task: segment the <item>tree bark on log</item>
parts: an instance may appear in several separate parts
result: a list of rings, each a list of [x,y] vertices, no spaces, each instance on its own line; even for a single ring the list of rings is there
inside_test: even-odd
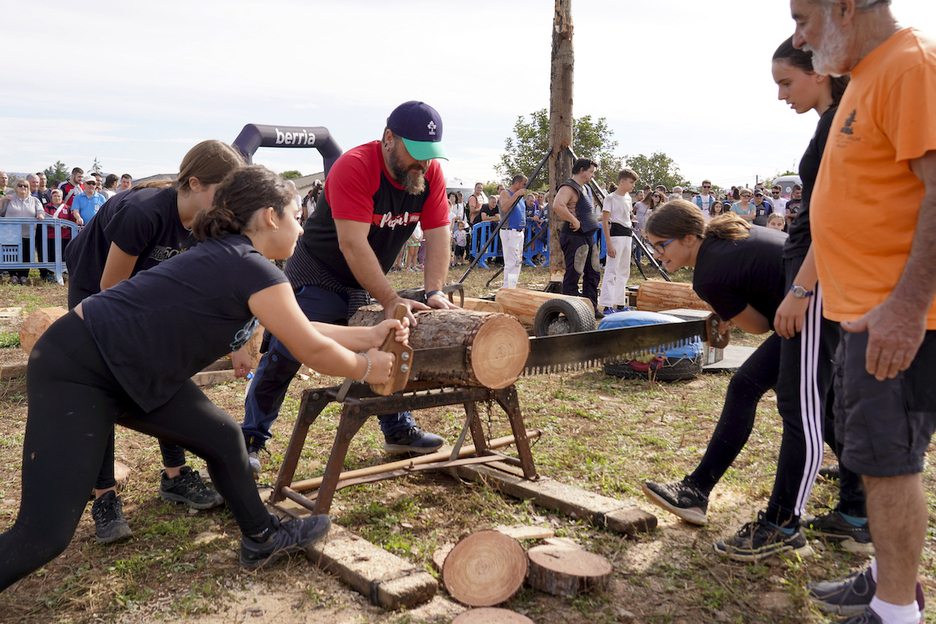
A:
[[[525,552],[518,542],[498,531],[489,530],[475,533],[459,541],[446,558],[443,568],[443,580],[447,591],[458,601],[471,607],[487,607],[502,603],[513,597],[522,586],[527,574],[529,563]]]
[[[639,285],[637,297],[637,310],[655,312],[685,308],[713,312],[712,308],[700,298],[692,289],[691,283],[667,282],[659,280],[647,280]]]
[[[592,305],[589,299],[581,297],[577,297],[521,288],[515,289],[499,289],[495,294],[495,301],[501,305],[504,312],[515,317],[525,326],[533,327],[537,311],[541,305],[547,301],[558,298],[581,299],[591,309]]]
[[[529,354],[529,337],[520,322],[510,315],[462,310],[426,310],[414,312],[418,324],[411,329],[409,343],[415,350],[443,347],[466,346],[466,359],[463,370],[453,371],[437,371],[441,374],[453,372],[453,382],[461,376],[460,382],[495,389],[505,388],[517,380],[525,365]],[[373,326],[385,318],[383,309],[379,306],[364,306],[348,322],[354,326]]]
[[[529,552],[530,568],[528,582],[533,587],[553,595],[569,597],[597,589],[606,589],[610,586],[613,570],[612,566],[605,558],[578,548],[548,545],[532,548]]]
[[[555,10],[552,34],[550,93],[549,144],[554,150],[549,160],[549,202],[551,206],[559,185],[571,176],[572,160],[567,148],[571,147],[573,139],[573,121],[574,65],[573,32],[571,5],[572,0],[555,0]],[[550,282],[562,282],[565,263],[559,241],[559,231],[564,221],[551,209],[549,217]]]

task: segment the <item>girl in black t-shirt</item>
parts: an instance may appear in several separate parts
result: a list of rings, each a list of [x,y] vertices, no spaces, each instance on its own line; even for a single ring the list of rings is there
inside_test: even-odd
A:
[[[388,381],[394,356],[376,349],[391,330],[402,343],[409,337],[406,324],[391,319],[369,328],[310,323],[301,311],[286,277],[268,260],[290,257],[301,232],[294,195],[279,176],[259,165],[235,171],[219,186],[212,207],[198,214],[193,224],[194,235],[203,242],[189,251],[87,299],[51,326],[34,346],[28,365],[28,417],[24,441],[21,504],[14,526],[0,536],[0,592],[60,554],[69,544],[83,512],[115,423],[177,443],[204,458],[241,531],[241,565],[252,568],[266,565],[327,535],[330,523],[323,514],[281,524],[265,510],[250,471],[244,440],[237,422],[211,402],[189,378],[207,363],[243,345],[259,322],[272,331],[300,361],[323,373],[381,383]]]
[[[645,232],[655,255],[668,270],[673,271],[683,266],[695,267],[692,289],[722,318],[719,331],[728,331],[732,325],[750,333],[762,334],[772,330],[772,321],[785,292],[782,257],[786,235],[781,232],[751,225],[735,214],[728,214],[715,218],[707,225],[702,214],[695,205],[676,199],[656,210],[648,220]],[[772,333],[736,372],[730,383],[722,413],[702,461],[692,474],[678,482],[666,484],[646,482],[642,489],[651,501],[692,523],[705,524],[709,494],[744,446],[752,430],[758,400],[769,389],[777,386],[780,365],[781,337]],[[788,440],[803,437],[802,424],[781,408],[784,425],[784,438],[774,487],[766,512],[759,514],[757,521],[746,524],[736,536],[715,544],[716,552],[741,561],[754,561],[782,551],[793,551],[804,556],[812,553],[799,525],[797,487],[804,479],[804,459],[797,453],[784,453],[784,446],[793,446]],[[783,405],[778,395],[778,407]]]

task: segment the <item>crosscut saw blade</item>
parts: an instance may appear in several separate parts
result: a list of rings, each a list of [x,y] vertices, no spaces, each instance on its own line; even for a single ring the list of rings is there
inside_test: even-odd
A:
[[[530,338],[530,352],[523,375],[534,375],[588,369],[614,361],[636,359],[642,355],[656,355],[671,349],[688,346],[697,339],[706,341],[706,320],[697,320],[628,327]]]
[[[706,341],[706,320],[697,320],[628,327],[530,338],[530,353],[523,371],[524,376],[588,369],[614,361],[636,359],[642,355],[656,355],[671,349],[687,346],[697,339]],[[467,348],[463,346],[418,349],[414,352],[410,380],[437,381],[466,379]]]

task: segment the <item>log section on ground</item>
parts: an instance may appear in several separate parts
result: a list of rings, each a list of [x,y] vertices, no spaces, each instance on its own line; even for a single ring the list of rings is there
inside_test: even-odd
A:
[[[504,314],[458,310],[431,310],[414,312],[418,324],[411,329],[409,344],[418,351],[414,356],[414,367],[419,356],[418,350],[445,347],[466,347],[465,361],[459,364],[461,370],[451,371],[439,370],[433,379],[444,380],[449,373],[453,382],[498,389],[506,388],[517,380],[525,365],[529,354],[529,337],[521,324],[512,316]],[[367,306],[359,309],[349,321],[350,326],[373,326],[384,319],[384,310],[379,306]],[[418,369],[427,370],[425,362],[419,362]]]
[[[550,300],[559,298],[578,299],[586,303],[589,309],[593,309],[590,299],[521,288],[509,289],[501,288],[495,294],[495,301],[501,305],[505,312],[515,317],[525,326],[532,327],[538,310],[543,303]]]
[[[588,552],[583,549],[549,545],[533,547],[529,552],[530,569],[528,581],[530,586],[553,595],[572,597],[589,591],[608,589],[612,578],[613,568],[607,559],[599,555]]]
[[[507,609],[499,608],[486,607],[477,609],[470,609],[462,613],[452,620],[452,624],[533,624],[533,620],[519,613]]]
[[[669,282],[658,280],[646,280],[640,284],[637,296],[637,310],[656,312],[673,309],[684,308],[699,310],[713,311],[711,307],[700,298],[692,289],[691,283]]]
[[[494,606],[512,598],[523,585],[528,569],[528,560],[525,552],[516,540],[498,531],[489,530],[475,533],[459,541],[446,558],[443,569],[443,580],[446,590],[458,601],[469,606],[478,607]]]
[[[19,335],[21,348],[28,356],[39,337],[58,319],[67,314],[68,311],[60,307],[51,307],[38,309],[31,313],[23,323]]]

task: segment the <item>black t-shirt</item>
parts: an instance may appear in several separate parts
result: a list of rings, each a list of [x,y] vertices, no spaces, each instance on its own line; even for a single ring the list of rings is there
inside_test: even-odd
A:
[[[475,218],[472,224],[482,223],[482,216],[493,217],[499,217],[499,210],[497,206],[491,207],[487,204],[481,208],[479,214]]]
[[[232,235],[222,239],[209,239],[189,251],[84,300],[81,305],[85,322],[110,370],[130,397],[146,412],[165,404],[186,380],[225,354],[241,348],[253,332],[258,322],[247,305],[250,295],[287,280],[281,271],[252,246],[248,237]]]
[[[749,305],[766,317],[771,327],[777,308],[785,296],[785,287],[782,254],[787,235],[781,232],[763,227],[752,227],[747,239],[735,241],[709,237],[704,239],[698,251],[693,280],[693,289],[725,321],[732,319]]]
[[[66,249],[65,259],[69,269],[70,293],[73,286],[88,295],[99,292],[101,279],[112,242],[126,253],[138,257],[131,276],[157,266],[166,260],[192,247],[196,241],[189,230],[183,227],[179,215],[176,188],[145,188],[118,194],[106,202]],[[71,305],[78,303],[70,300]]]
[[[788,259],[805,256],[811,243],[811,235],[809,219],[809,205],[811,196],[817,176],[822,156],[837,107],[830,107],[821,117],[814,134],[800,162],[799,174],[803,183],[803,189],[800,204],[797,211],[797,216],[791,222],[789,229],[789,238],[784,249],[784,258]]]

